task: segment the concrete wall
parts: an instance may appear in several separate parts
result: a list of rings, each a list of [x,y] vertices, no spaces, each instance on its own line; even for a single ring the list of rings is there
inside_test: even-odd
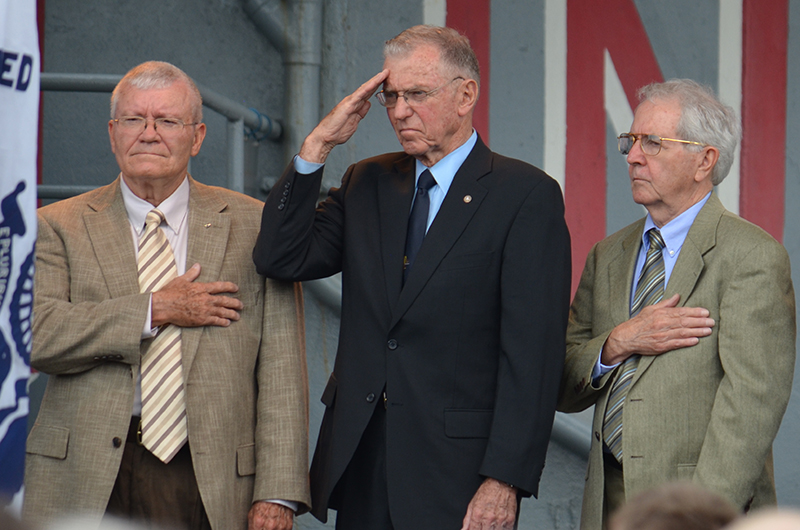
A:
[[[282,59],[250,21],[237,0],[47,0],[43,61],[46,72],[121,74],[144,60],[159,59],[175,63],[200,83],[236,101],[279,119],[283,116],[284,87]],[[540,166],[544,164],[545,120],[545,10],[550,0],[492,0],[490,135],[492,149]],[[320,113],[324,113],[382,67],[381,43],[407,27],[423,21],[424,1],[399,2],[383,0],[325,0]],[[107,140],[108,94],[44,93],[43,182],[49,184],[103,185],[119,173]],[[691,77],[716,87],[717,77],[719,2],[640,0],[634,1],[665,77]],[[539,500],[524,501],[520,528],[577,529],[585,466],[583,458],[559,444],[551,443]],[[794,264],[795,282],[800,271],[800,153],[793,140],[800,136],[800,0],[790,0],[786,178],[786,217],[784,241]],[[311,389],[311,438],[315,441],[323,407],[318,400],[334,361],[339,319],[316,287],[308,286],[306,297],[307,340]],[[335,149],[327,164],[325,186],[334,186],[349,163],[367,156],[399,148],[382,109],[376,104],[350,143]],[[775,446],[776,476],[781,504],[800,507],[800,462],[796,442],[800,437],[800,398],[796,390]],[[642,215],[642,209],[631,201],[624,159],[616,151],[616,129],[607,123],[607,176],[606,232],[610,233]],[[225,119],[206,109],[209,134],[199,156],[192,161],[193,177],[208,184],[225,185]],[[250,151],[258,155],[248,185],[254,194],[260,179],[278,176],[287,162],[279,143],[263,142]],[[307,515],[298,518],[297,528],[320,528],[314,519]],[[587,413],[578,420],[587,424]]]

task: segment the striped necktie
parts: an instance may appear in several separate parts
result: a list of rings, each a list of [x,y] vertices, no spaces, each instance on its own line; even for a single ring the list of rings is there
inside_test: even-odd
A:
[[[143,445],[164,463],[168,463],[187,441],[187,431],[183,374],[181,359],[181,332],[178,326],[169,324],[162,327],[148,348],[141,363],[142,419],[141,433]],[[165,219],[163,213],[154,208],[147,214],[144,232],[139,242],[138,266],[140,289],[142,293],[157,291],[177,276],[177,268],[171,247],[160,225]]]
[[[603,430],[604,441],[618,461],[622,462],[622,423],[623,409],[629,387],[638,365],[640,355],[634,354],[627,358],[620,367],[616,379],[612,385],[605,412]],[[662,251],[665,244],[659,231],[655,228],[648,230],[650,244],[635,292],[630,312],[631,317],[637,315],[644,306],[658,303],[663,297],[665,285],[665,271]]]

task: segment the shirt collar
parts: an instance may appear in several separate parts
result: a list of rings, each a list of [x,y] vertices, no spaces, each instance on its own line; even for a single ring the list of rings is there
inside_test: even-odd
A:
[[[431,167],[428,168],[418,160],[416,162],[416,178],[418,182],[420,174],[426,169],[429,169],[435,180],[437,185],[447,193],[456,173],[460,168],[474,147],[477,141],[477,133],[473,128],[473,132],[466,142],[447,155]]]
[[[703,198],[659,229],[669,255],[673,255],[680,250],[691,227],[699,212],[705,204],[712,193],[708,192]],[[646,219],[642,237],[644,248],[649,248],[649,238],[646,233],[653,228],[658,228],[653,221],[651,216],[648,212]]]
[[[179,187],[157,207],[164,214],[166,224],[172,229],[175,234],[179,234],[185,223],[188,211],[189,197],[189,178],[185,178]],[[136,196],[127,185],[124,178],[120,178],[123,201],[127,212],[129,221],[135,230],[138,236],[142,235],[147,214],[154,208],[152,204]]]

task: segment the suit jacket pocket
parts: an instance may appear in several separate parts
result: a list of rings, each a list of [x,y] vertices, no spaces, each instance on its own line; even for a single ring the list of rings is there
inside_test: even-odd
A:
[[[247,476],[255,474],[255,443],[243,445],[238,447],[237,452],[237,471],[239,476]]]
[[[452,438],[488,438],[493,417],[493,410],[457,409],[444,409],[445,436]]]
[[[331,374],[321,397],[321,402],[328,407],[332,406],[335,397],[337,385],[337,380],[334,373]]]
[[[29,436],[26,449],[27,453],[55,458],[63,460],[66,458],[69,439],[69,429],[62,427],[35,424]]]

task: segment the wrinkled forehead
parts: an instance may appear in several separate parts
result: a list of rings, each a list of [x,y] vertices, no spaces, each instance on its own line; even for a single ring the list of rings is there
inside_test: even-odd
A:
[[[192,115],[191,95],[188,86],[180,81],[176,81],[166,86],[158,88],[140,88],[128,83],[121,85],[117,102],[117,115],[135,113],[140,114],[147,112],[166,115],[181,116]]]
[[[446,77],[446,67],[442,63],[439,50],[433,46],[423,45],[415,48],[406,53],[387,57],[384,62],[384,68],[389,70],[389,74],[384,83],[384,88],[388,90],[402,90],[413,87],[432,88],[441,84],[441,80]]]
[[[631,132],[645,134],[654,134],[666,137],[676,134],[677,128],[681,115],[681,110],[679,102],[675,99],[649,99],[643,101],[638,105],[634,114],[634,119],[631,128]]]

